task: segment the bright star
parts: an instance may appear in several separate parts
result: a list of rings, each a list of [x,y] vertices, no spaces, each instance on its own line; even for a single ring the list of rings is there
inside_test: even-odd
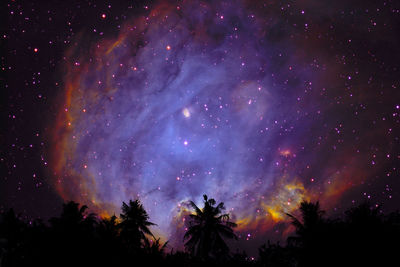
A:
[[[188,118],[189,118],[191,114],[190,115],[190,111],[186,108],[184,108],[182,112],[185,117]]]

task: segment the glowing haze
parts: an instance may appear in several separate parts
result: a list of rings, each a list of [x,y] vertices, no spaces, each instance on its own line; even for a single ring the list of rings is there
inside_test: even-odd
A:
[[[361,99],[362,92],[349,92],[345,85],[353,74],[343,74],[336,56],[323,49],[324,45],[316,39],[318,28],[306,38],[287,26],[278,12],[263,4],[250,7],[243,1],[211,2],[185,1],[179,4],[164,2],[148,9],[143,16],[138,16],[122,25],[119,36],[104,36],[98,41],[87,40],[82,33],[66,55],[67,69],[64,76],[65,91],[61,99],[59,120],[54,135],[55,174],[54,185],[62,198],[88,204],[92,209],[104,215],[119,214],[121,202],[138,198],[143,202],[152,222],[157,224],[153,231],[165,238],[181,242],[187,200],[193,200],[200,204],[204,193],[224,203],[247,240],[255,233],[261,235],[276,224],[287,220],[285,212],[292,212],[302,200],[321,200],[325,208],[333,208],[345,192],[373,176],[374,171],[360,168],[371,160],[358,151],[357,144],[371,141],[374,133],[363,135],[358,131],[362,124],[347,114],[347,108],[356,98]],[[355,134],[352,130],[357,132],[357,143],[343,142]]]

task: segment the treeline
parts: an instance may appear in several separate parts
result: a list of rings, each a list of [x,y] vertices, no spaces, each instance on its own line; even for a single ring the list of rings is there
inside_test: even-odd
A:
[[[223,211],[225,208],[223,203],[216,204],[215,200],[204,195],[204,206],[200,208],[190,201],[193,210],[184,240],[185,251],[174,251],[152,234],[150,228],[153,224],[139,200],[131,201],[122,204],[122,212],[119,217],[100,218],[95,214],[87,212],[87,206],[81,206],[73,201],[63,204],[61,215],[50,219],[48,223],[38,220],[27,222],[23,220],[11,209],[0,214],[0,266],[175,266],[327,266],[399,266],[400,243],[400,212],[383,215],[379,207],[365,203],[346,212],[343,219],[326,219],[318,203],[304,202],[299,206],[300,218],[287,214],[296,230],[287,240],[284,245],[267,243],[260,247],[258,260],[250,260],[245,253],[231,253],[225,242],[228,239],[237,239],[233,230],[236,226]]]

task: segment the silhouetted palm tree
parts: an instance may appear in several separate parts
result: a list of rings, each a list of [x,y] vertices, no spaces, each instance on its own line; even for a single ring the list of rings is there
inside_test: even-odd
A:
[[[330,236],[329,225],[323,218],[325,212],[320,209],[319,202],[311,203],[313,202],[303,201],[300,205],[301,221],[292,215],[287,214],[292,220],[292,224],[296,229],[296,235],[288,238],[288,245],[294,249],[293,252],[297,252],[298,266],[318,266],[323,265],[322,260],[324,257],[328,257],[327,252],[330,246],[327,240]],[[331,266],[330,262],[325,266]]]
[[[138,199],[134,201],[130,200],[129,205],[123,202],[122,209],[123,214],[120,214],[121,220],[122,220],[120,224],[121,230],[120,236],[125,241],[129,247],[136,249],[142,247],[142,243],[147,239],[146,235],[154,236],[150,231],[149,227],[156,224],[149,221],[149,217],[143,206]]]
[[[73,228],[77,227],[82,228],[91,228],[98,223],[97,222],[96,214],[92,213],[88,213],[85,211],[89,208],[85,205],[79,207],[79,203],[72,201],[63,204],[63,209],[60,218],[51,218],[50,221],[53,226],[58,227],[62,227]]]
[[[112,216],[108,218],[103,218],[100,223],[99,226],[99,233],[100,231],[102,237],[108,240],[112,240],[117,238],[119,235],[119,230],[120,230],[118,225],[117,218],[114,214],[113,216]]]
[[[144,252],[152,263],[152,265],[162,265],[162,260],[164,259],[166,246],[167,248],[168,241],[163,244],[160,242],[160,238],[149,241],[148,239],[145,239],[144,246]]]
[[[204,206],[201,210],[192,200],[190,204],[196,213],[190,215],[191,221],[188,230],[184,235],[184,239],[189,239],[185,244],[186,249],[192,253],[192,255],[203,258],[215,257],[229,254],[229,249],[223,238],[236,239],[238,238],[234,233],[232,228],[238,226],[233,222],[229,222],[229,214],[221,214],[225,208],[223,201],[216,206],[214,206],[216,203],[214,199],[208,199],[207,195],[204,195]]]
[[[168,243],[168,241],[163,244],[161,244],[160,239],[159,237],[158,239],[156,239],[152,242],[148,241],[150,240],[145,240],[145,248],[147,253],[150,254],[158,254],[163,255],[165,251],[165,249]]]
[[[63,208],[60,217],[56,217],[49,220],[51,225],[49,232],[48,248],[50,257],[46,259],[50,262],[56,258],[63,258],[63,255],[68,255],[65,260],[64,265],[70,265],[79,260],[82,263],[88,263],[95,254],[97,245],[96,230],[98,225],[98,221],[96,214],[87,212],[88,207],[85,205],[81,206],[77,202],[71,201],[63,204]]]
[[[315,203],[304,201],[300,204],[300,209],[302,220],[301,221],[291,214],[287,214],[292,220],[292,224],[296,229],[296,237],[292,237],[288,238],[289,243],[293,241],[303,246],[307,246],[307,245],[311,240],[315,240],[316,235],[320,227],[323,222],[323,215],[326,213],[320,209],[320,206],[318,201]]]

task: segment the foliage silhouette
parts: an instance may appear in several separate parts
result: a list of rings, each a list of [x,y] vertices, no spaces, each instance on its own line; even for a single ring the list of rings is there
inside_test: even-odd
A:
[[[167,242],[163,244],[151,234],[150,228],[153,224],[139,200],[124,203],[121,216],[100,219],[97,215],[87,212],[87,207],[74,202],[68,202],[63,205],[60,216],[49,219],[49,225],[39,220],[25,221],[11,209],[0,213],[0,266],[115,266],[119,265],[193,267],[212,266],[252,266],[256,267],[267,266],[391,266],[398,261],[397,256],[400,249],[400,212],[394,212],[385,216],[379,206],[364,203],[343,213],[343,218],[334,220],[326,218],[318,203],[304,202],[299,206],[300,216],[287,215],[296,230],[285,245],[267,243],[259,248],[259,259],[253,260],[244,253],[228,254],[226,244],[216,243],[216,232],[221,238],[235,237],[232,228],[236,225],[229,221],[228,214],[221,214],[224,208],[223,203],[216,205],[215,200],[204,197],[204,206],[201,210],[192,202],[195,213],[191,217],[191,227],[186,234],[188,252],[178,251],[167,252]],[[220,229],[225,230],[229,235],[221,234]]]
[[[302,221],[298,219],[294,216],[290,214],[286,214],[292,219],[292,225],[295,227],[297,236],[290,237],[288,240],[289,243],[294,242],[301,246],[308,246],[316,238],[319,233],[321,226],[324,223],[323,216],[326,213],[320,209],[319,201],[315,203],[304,201],[300,205],[299,209],[302,217]]]
[[[148,235],[155,238],[151,231],[150,231],[149,227],[155,225],[155,224],[149,221],[149,217],[143,206],[138,199],[134,201],[130,200],[128,204],[123,201],[122,208],[122,214],[120,214],[121,219],[121,223],[119,225],[121,229],[120,235],[122,239],[130,249],[136,250],[143,247],[144,243],[148,241],[146,235]]]
[[[294,252],[292,247],[283,247],[278,243],[273,245],[269,240],[266,244],[262,245],[259,249],[259,262],[263,266],[277,266],[284,267],[295,266],[296,260]]]
[[[288,238],[288,244],[287,248],[296,259],[298,266],[353,266],[369,266],[373,265],[378,266],[389,262],[390,257],[396,254],[390,252],[395,247],[399,248],[398,242],[399,234],[399,227],[393,227],[393,224],[383,220],[379,206],[372,206],[368,203],[364,203],[345,212],[346,217],[345,220],[330,220],[324,218],[324,211],[321,210],[318,202],[314,203],[310,202],[302,202],[300,206],[301,219],[297,219],[293,215],[287,214],[292,220],[292,224],[295,228],[295,235]],[[389,233],[397,237],[394,239]],[[390,229],[388,232],[384,229]]]
[[[221,214],[225,208],[223,201],[216,206],[215,205],[216,203],[214,199],[208,199],[207,195],[203,195],[204,201],[204,206],[201,210],[192,200],[190,204],[196,213],[190,215],[191,220],[187,231],[184,236],[184,239],[189,239],[185,244],[186,248],[191,254],[204,259],[210,258],[223,257],[228,255],[229,249],[224,240],[224,238],[233,239],[237,239],[237,237],[234,233],[232,228],[237,227],[236,223],[229,221],[229,214]]]

